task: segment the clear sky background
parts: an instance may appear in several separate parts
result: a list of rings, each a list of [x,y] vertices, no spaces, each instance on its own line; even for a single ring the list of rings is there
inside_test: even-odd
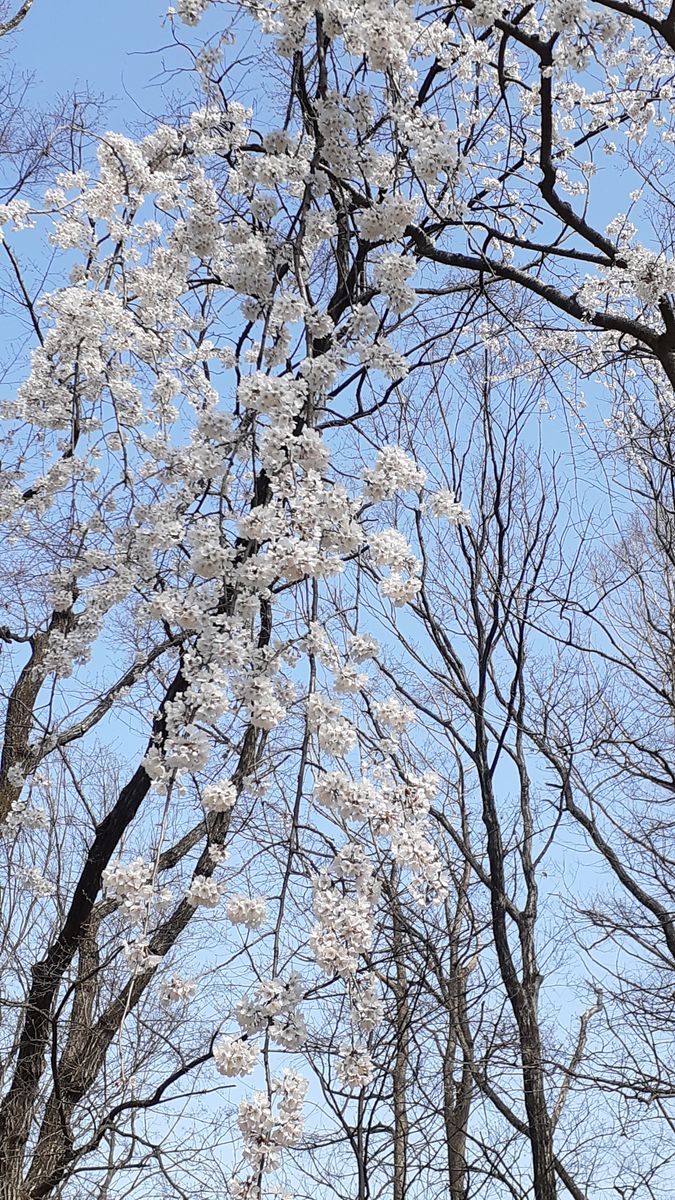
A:
[[[162,108],[159,78],[167,61],[175,57],[175,51],[163,55],[160,48],[169,46],[172,36],[164,19],[169,0],[62,0],[35,0],[32,9],[12,41],[10,57],[18,70],[34,76],[36,101],[46,104],[53,98],[88,84],[91,91],[109,99],[108,125],[120,130],[143,117],[143,111],[152,112]]]

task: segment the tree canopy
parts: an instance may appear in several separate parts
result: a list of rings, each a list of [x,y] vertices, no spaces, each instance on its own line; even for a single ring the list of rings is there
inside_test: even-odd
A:
[[[0,9],[5,76],[0,134],[3,367],[0,418],[0,726],[0,1200],[190,1200],[194,1197],[501,1200],[666,1200],[675,1161],[675,418],[675,169],[675,4],[561,0],[510,7],[492,0],[455,3],[180,0],[165,22],[173,62],[158,113],[133,130],[105,132],[99,100],[77,91],[43,112],[11,66],[12,38],[30,39],[36,4]]]

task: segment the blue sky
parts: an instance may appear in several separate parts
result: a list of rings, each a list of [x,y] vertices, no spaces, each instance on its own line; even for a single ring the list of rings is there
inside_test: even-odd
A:
[[[35,76],[36,89],[42,102],[86,84],[111,100],[107,122],[118,129],[142,116],[137,107],[150,111],[161,106],[158,82],[148,82],[161,71],[163,55],[157,52],[170,41],[170,32],[162,21],[170,0],[115,0],[114,4],[98,0],[35,0],[33,6],[11,46],[11,58],[16,67]]]

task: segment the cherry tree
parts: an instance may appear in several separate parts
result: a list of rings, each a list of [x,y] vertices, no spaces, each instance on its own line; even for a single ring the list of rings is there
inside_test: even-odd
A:
[[[587,915],[619,949],[621,982],[611,1002],[629,1026],[656,996],[649,971],[638,974],[643,1007],[626,1004],[631,925],[609,886],[602,905],[560,904],[554,966],[545,951],[547,869],[558,871],[564,838],[603,866],[672,953],[670,859],[648,814],[665,760],[637,726],[644,808],[615,841],[596,812],[594,755],[604,754],[603,787],[619,772],[632,802],[623,704],[645,676],[629,636],[609,650],[596,631],[633,588],[670,597],[671,558],[641,577],[640,546],[669,550],[670,429],[675,343],[666,149],[673,135],[675,19],[667,8],[569,0],[508,10],[487,0],[437,7],[370,0],[355,5],[180,2],[168,25],[198,79],[199,99],[136,137],[67,125],[77,152],[55,163],[46,188],[37,167],[19,173],[0,210],[7,273],[3,291],[26,340],[7,367],[1,417],[3,747],[0,768],[3,874],[0,1196],[9,1200],[80,1196],[229,1194],[239,1200],[317,1188],[352,1196],[422,1192],[585,1200],[600,1188],[660,1187],[671,1156],[669,1094],[656,1063],[647,1074],[661,1117],[630,1170],[616,1150],[617,1130],[638,1120],[646,1074],[629,1069],[636,1035],[625,1036],[622,1070],[607,1067],[605,959],[593,966]],[[541,986],[566,971],[579,979],[580,1011],[564,1029]],[[611,559],[599,561],[582,473],[592,463]],[[597,657],[623,671],[611,717],[597,717]],[[565,463],[552,463],[550,408],[570,425]],[[590,1138],[587,1116],[597,1096],[610,1097]],[[0,26],[12,34],[30,13],[27,3]],[[625,865],[638,839],[643,865]],[[634,532],[647,495],[647,528]]]

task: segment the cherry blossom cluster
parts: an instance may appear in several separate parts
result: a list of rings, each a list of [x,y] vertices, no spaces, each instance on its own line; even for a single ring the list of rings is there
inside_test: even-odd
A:
[[[244,1076],[252,1073],[257,1065],[260,1054],[260,1048],[258,1044],[243,1037],[236,1038],[228,1035],[223,1035],[215,1043],[213,1049],[213,1057],[216,1068],[219,1073],[228,1077]]]
[[[4,823],[4,831],[9,834],[18,832],[20,830],[37,830],[46,829],[49,825],[47,814],[42,808],[35,805],[27,798],[18,797],[12,804]]]
[[[164,1008],[183,1001],[189,1001],[196,995],[197,985],[193,979],[185,978],[174,974],[159,987],[159,1002]]]
[[[301,976],[293,972],[287,979],[279,978],[263,981],[236,1006],[234,1016],[246,1036],[267,1031],[275,1044],[289,1051],[295,1051],[302,1047],[307,1037],[307,1027],[299,1006],[305,997],[305,985]]]
[[[235,1178],[230,1186],[233,1195],[239,1200],[251,1200],[260,1194],[260,1176],[275,1171],[280,1164],[282,1148],[297,1145],[304,1131],[303,1108],[307,1085],[306,1080],[296,1072],[286,1069],[280,1077],[272,1082],[271,1096],[264,1092],[256,1092],[241,1101],[239,1108],[238,1125],[242,1137],[244,1157],[250,1168],[250,1175]]]
[[[117,860],[110,863],[103,873],[103,885],[106,896],[117,904],[121,913],[132,925],[143,925],[148,917],[150,906],[154,901],[165,907],[173,899],[169,889],[157,890],[153,882],[153,868],[141,858],[137,858],[127,863]]]
[[[336,1073],[343,1086],[349,1090],[359,1090],[367,1085],[373,1075],[373,1061],[365,1046],[359,1045],[345,1045],[340,1047],[340,1055]]]

